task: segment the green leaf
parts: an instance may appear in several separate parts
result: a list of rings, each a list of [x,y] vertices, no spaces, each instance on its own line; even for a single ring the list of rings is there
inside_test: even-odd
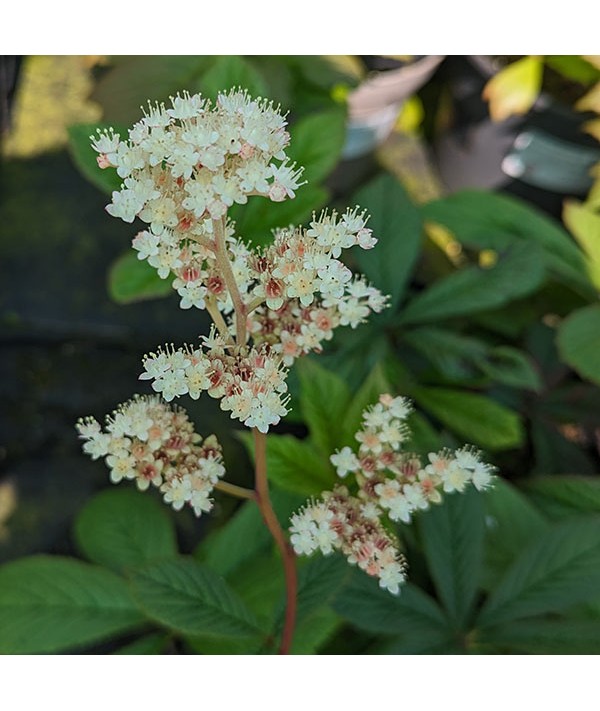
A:
[[[131,578],[133,592],[142,607],[150,617],[158,623],[185,635],[212,635],[223,637],[243,638],[258,635],[261,631],[254,616],[225,580],[191,558],[182,558],[156,564],[134,571]]]
[[[556,278],[586,296],[594,297],[594,291],[587,276],[584,255],[560,224],[522,200],[502,194],[475,190],[464,190],[421,207],[424,218],[444,225],[450,229],[457,240],[469,248],[503,250],[514,244],[530,247],[536,243],[543,251],[545,264]]]
[[[163,654],[164,650],[168,643],[169,639],[168,635],[157,633],[144,636],[133,642],[118,649],[112,654],[119,655],[158,655]]]
[[[489,351],[489,347],[484,341],[445,329],[429,326],[414,327],[402,333],[402,340],[427,358],[438,371],[450,377],[459,378],[474,376],[474,363],[479,359],[484,359]]]
[[[302,177],[307,180],[309,184],[315,184],[326,178],[339,161],[346,137],[346,114],[344,108],[340,108],[313,114],[299,120],[290,127],[290,144],[287,152],[290,158],[305,169]]]
[[[542,386],[541,378],[531,358],[523,352],[510,346],[498,346],[490,349],[486,355],[475,360],[477,364],[485,374],[494,380],[505,385],[517,388],[531,390],[538,392]]]
[[[533,619],[505,624],[484,630],[481,636],[482,643],[491,643],[501,648],[512,654],[535,654],[539,655],[554,654],[600,654],[600,621],[588,620],[584,621],[564,620],[537,620]]]
[[[313,360],[306,358],[300,360],[297,366],[301,389],[300,394],[300,407],[304,420],[309,428],[310,437],[326,459],[333,453],[335,449],[343,444],[344,438],[344,423],[351,397],[350,391],[344,380],[335,373],[320,366]]]
[[[292,225],[299,226],[304,224],[311,217],[312,213],[323,207],[329,199],[329,194],[326,189],[317,185],[303,185],[297,192],[295,198],[278,203],[274,203],[266,198],[257,197],[253,198],[245,205],[234,204],[228,213],[236,223],[236,233],[256,246],[266,245],[272,242],[272,231],[277,228]]]
[[[333,554],[329,556],[318,556],[310,559],[298,572],[296,623],[300,629],[302,624],[318,611],[331,603],[350,575],[350,569],[344,557],[339,554]],[[273,629],[276,635],[280,634],[283,626],[286,601],[283,596],[280,602],[275,624]]]
[[[600,70],[581,56],[573,55],[545,55],[544,62],[565,77],[573,81],[586,85],[596,83],[600,78]]]
[[[245,502],[225,524],[207,536],[198,546],[195,555],[212,570],[220,575],[227,576],[234,572],[247,561],[262,553],[272,545],[273,541],[255,502]],[[287,527],[290,517],[304,502],[305,498],[271,486],[270,491],[271,503],[282,526]],[[244,541],[244,545],[240,546],[240,541]]]
[[[97,494],[83,509],[76,520],[74,533],[78,547],[85,556],[93,562],[112,568],[119,572],[128,568],[177,555],[175,530],[165,506],[148,495],[132,490],[114,490],[110,489]]]
[[[399,595],[395,596],[379,587],[377,581],[362,571],[354,569],[349,581],[335,599],[332,608],[346,620],[359,629],[375,634],[400,635],[406,639],[438,634],[442,630],[448,630],[447,622],[443,612],[435,601],[413,584],[407,583],[402,586]]]
[[[144,623],[144,619],[130,596],[125,583],[114,573],[92,565],[64,557],[39,555],[9,563],[0,567],[0,654],[29,654],[54,653],[83,647],[129,631]]]
[[[495,479],[494,486],[485,494],[486,518],[485,559],[486,569],[486,587],[490,587],[529,543],[544,532],[548,526],[547,521],[521,492],[509,482],[499,477]]]
[[[537,477],[524,482],[524,488],[536,506],[552,519],[563,519],[570,516],[575,516],[585,513],[600,513],[600,480],[596,477],[587,477],[570,475],[566,476]]]
[[[545,273],[543,255],[541,249],[533,243],[515,243],[502,253],[494,266],[485,269],[478,266],[466,267],[434,283],[410,301],[399,317],[398,323],[402,325],[435,321],[440,319],[460,317],[499,307],[511,301],[531,293],[542,283]]]
[[[315,612],[303,621],[301,625],[295,629],[291,650],[291,654],[298,655],[310,655],[318,653],[319,649],[330,640],[333,635],[340,629],[342,622],[338,616],[332,611],[325,606]]]
[[[89,181],[98,188],[109,195],[114,191],[119,191],[123,181],[117,174],[115,169],[111,168],[101,169],[96,160],[98,154],[91,146],[90,136],[95,135],[97,128],[103,129],[109,128],[109,124],[103,123],[95,124],[79,124],[68,127],[69,147],[72,158],[76,166]],[[127,138],[127,128],[113,125],[115,133],[119,133],[122,139]]]
[[[328,459],[324,457],[307,441],[298,439],[291,435],[273,435],[267,437],[267,475],[269,479],[281,488],[287,491],[303,494],[308,496],[318,494],[332,487],[336,479],[334,469],[329,463]],[[254,445],[251,433],[241,432],[237,434],[250,454],[254,455]]]
[[[243,88],[254,98],[267,97],[267,86],[260,72],[242,57],[234,55],[225,55],[217,58],[213,65],[208,69],[197,83],[198,87],[203,95],[215,101],[219,93],[227,92],[231,89]]]
[[[144,260],[139,260],[133,250],[128,250],[112,264],[109,274],[108,287],[111,298],[118,303],[126,304],[142,300],[163,297],[173,292],[170,279],[161,279],[158,275],[157,271]]]
[[[417,519],[426,560],[438,594],[455,628],[466,630],[468,621],[472,612],[481,576],[485,528],[484,523],[484,496],[473,488],[469,488],[463,493],[456,493],[446,496],[442,504],[420,514]]]
[[[488,627],[535,615],[560,611],[597,597],[600,584],[600,518],[595,517],[569,521],[553,527],[532,542],[513,563],[487,601],[478,619],[478,626]]]
[[[600,305],[594,304],[574,312],[560,324],[557,336],[557,342],[561,358],[583,377],[599,384],[600,380],[600,359],[598,355],[600,351]]]
[[[360,268],[379,290],[391,296],[390,304],[392,312],[400,302],[420,251],[422,230],[420,214],[399,182],[388,174],[382,174],[355,193],[352,200],[371,215],[368,225],[379,242],[373,250],[354,249],[353,254]]]
[[[307,562],[300,570],[298,576],[297,619],[299,624],[324,605],[330,604],[338,592],[347,581],[351,570],[345,558],[339,553],[326,556],[318,555]]]
[[[146,106],[148,100],[168,102],[170,96],[184,90],[194,91],[194,87],[199,77],[214,61],[214,57],[191,55],[150,55],[146,56],[128,56],[110,59],[113,66],[97,81],[91,98],[102,105],[105,120],[129,125],[139,120],[142,115],[141,106]]]
[[[412,395],[420,406],[450,429],[464,438],[466,442],[478,445],[486,449],[495,451],[517,447],[523,440],[524,434],[521,419],[519,415],[485,396],[456,389],[432,387],[419,387],[412,390]]]

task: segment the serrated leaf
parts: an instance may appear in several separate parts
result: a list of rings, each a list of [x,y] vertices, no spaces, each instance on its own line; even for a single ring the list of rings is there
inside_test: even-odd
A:
[[[378,240],[376,247],[370,250],[354,249],[353,254],[360,268],[374,285],[384,293],[390,295],[390,313],[394,310],[401,300],[420,251],[422,232],[421,216],[419,212],[400,183],[388,174],[382,174],[355,193],[351,201],[367,211],[370,216],[368,226]]]
[[[145,620],[131,597],[124,581],[110,571],[72,559],[55,556],[38,555],[6,564],[0,568],[0,654],[27,654],[54,653],[86,646],[129,631],[144,624]]]
[[[546,530],[549,524],[544,517],[519,490],[507,481],[497,477],[492,488],[485,494],[486,520],[485,553],[486,587],[490,587],[529,543]]]
[[[342,625],[341,619],[332,611],[328,607],[323,607],[312,614],[307,618],[303,620],[302,624],[296,628],[291,648],[291,654],[300,655],[310,655],[318,653],[319,649],[330,640]]]
[[[240,508],[225,524],[207,536],[199,545],[195,553],[196,557],[215,572],[224,576],[230,575],[251,558],[262,553],[272,545],[273,539],[265,524],[257,505],[253,502],[246,502]],[[297,510],[306,499],[302,496],[278,489],[272,486],[270,492],[272,506],[282,526],[286,527],[293,512]],[[239,545],[241,541],[245,542],[243,546]]]
[[[419,387],[412,390],[412,395],[418,404],[428,413],[432,415],[451,430],[464,438],[466,442],[478,445],[486,449],[496,451],[517,447],[522,442],[524,435],[521,419],[518,414],[489,398],[482,395],[456,389],[432,387]]]
[[[358,628],[375,634],[394,635],[402,635],[403,639],[416,638],[430,634],[436,635],[441,631],[447,631],[448,628],[444,613],[435,601],[413,584],[407,583],[402,586],[399,595],[395,596],[379,587],[378,582],[362,571],[355,569],[341,592],[337,595],[332,608],[346,620]]]
[[[169,641],[168,635],[158,633],[145,636],[118,649],[112,654],[119,655],[158,655],[162,654]]]
[[[214,635],[220,637],[242,638],[259,635],[261,631],[254,615],[221,577],[191,558],[182,558],[156,564],[134,571],[131,575],[131,584],[135,597],[148,615],[158,623],[185,635]]]
[[[304,420],[310,430],[310,437],[327,460],[336,448],[342,446],[344,439],[344,422],[351,398],[350,390],[342,378],[335,373],[322,367],[312,360],[305,358],[298,362],[297,369],[301,388],[300,393],[300,407]]]
[[[77,544],[82,553],[90,560],[120,572],[124,569],[177,555],[177,548],[174,526],[165,507],[146,494],[130,490],[111,490],[101,492],[88,502],[77,518],[74,531]]]
[[[600,622],[591,620],[582,621],[570,620],[537,620],[522,620],[517,623],[505,623],[496,627],[486,629],[481,636],[481,642],[486,643],[491,643],[509,653],[516,654],[535,654],[539,655],[556,654],[600,654]]]
[[[69,127],[68,131],[70,152],[76,166],[87,179],[98,188],[109,195],[114,191],[119,191],[123,180],[116,174],[116,169],[110,168],[100,169],[96,159],[98,154],[91,146],[90,136],[95,135],[98,128],[103,129],[109,128],[109,124],[102,123],[94,124],[78,124]],[[114,130],[123,139],[127,139],[127,128],[113,125]]]
[[[144,260],[139,260],[133,250],[128,250],[112,264],[109,272],[108,283],[108,288],[111,298],[118,303],[127,304],[142,300],[164,297],[173,292],[170,279],[161,279],[158,275],[157,271]]]
[[[300,440],[291,435],[273,435],[267,437],[267,475],[269,479],[282,489],[308,496],[318,494],[332,487],[336,479],[334,470],[328,459],[324,457],[306,440]],[[250,454],[254,457],[254,445],[251,433],[241,432],[237,434]]]
[[[522,200],[506,195],[483,191],[465,190],[429,203],[421,208],[424,218],[444,225],[450,229],[456,239],[469,248],[503,250],[514,244],[523,243],[527,246],[535,244],[542,249],[546,266],[556,278],[586,296],[593,297],[594,291],[587,275],[584,255],[561,224]]]
[[[490,115],[493,121],[498,122],[503,121],[512,116],[526,114],[531,108],[540,94],[542,85],[543,63],[542,58],[538,56],[527,56],[510,64],[499,71],[490,79],[484,88],[482,96],[489,104]]]
[[[483,554],[485,527],[484,522],[484,495],[473,488],[469,488],[464,492],[445,496],[442,504],[420,514],[417,520],[427,564],[435,585],[438,596],[442,602],[452,623],[456,629],[466,630],[473,609],[482,571]]]
[[[329,556],[319,555],[311,559],[300,568],[298,572],[296,619],[296,626],[301,627],[303,622],[325,606],[331,603],[348,578],[350,571],[347,561],[339,554],[333,554]],[[273,628],[276,635],[280,634],[283,626],[286,603],[285,597],[281,598],[275,623]]]
[[[516,348],[509,346],[497,346],[489,349],[485,356],[476,358],[475,361],[484,373],[497,382],[513,387],[528,390],[539,391],[542,386],[541,378],[532,360],[528,355]]]
[[[600,513],[600,480],[596,477],[588,477],[571,475],[567,476],[554,475],[538,477],[527,480],[523,485],[525,490],[538,508],[552,519],[562,519],[588,513]]]
[[[455,318],[496,308],[529,294],[542,284],[545,274],[543,255],[540,248],[531,243],[527,244],[517,242],[502,253],[494,266],[486,269],[476,266],[466,267],[437,281],[410,301],[396,322],[403,325],[436,321],[446,318]]]
[[[246,89],[253,98],[267,97],[267,87],[261,72],[240,56],[234,55],[219,56],[198,81],[197,85],[203,95],[214,101],[219,93],[227,92],[231,89]]]
[[[290,144],[287,152],[290,158],[305,169],[302,177],[312,184],[319,182],[326,178],[337,164],[340,158],[346,135],[346,115],[344,110],[340,108],[321,112],[304,117],[290,127]]]
[[[512,564],[486,602],[477,621],[478,626],[487,627],[546,613],[557,612],[597,597],[600,584],[600,518],[586,518],[567,522],[553,527],[530,544]]]
[[[592,303],[592,305],[576,310],[560,324],[557,335],[557,343],[562,359],[567,363],[583,377],[595,383],[600,384],[600,315],[600,305]]]

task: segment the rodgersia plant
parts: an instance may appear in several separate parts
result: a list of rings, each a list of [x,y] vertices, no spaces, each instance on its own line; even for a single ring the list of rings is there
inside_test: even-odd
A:
[[[302,184],[302,168],[290,163],[285,151],[289,141],[285,118],[271,102],[234,90],[219,95],[214,105],[195,94],[173,97],[170,107],[149,104],[143,118],[130,129],[127,138],[109,130],[91,137],[100,168],[115,169],[124,182],[106,209],[111,215],[131,223],[137,217],[148,226],[133,238],[132,247],[179,293],[181,309],[207,309],[214,326],[194,344],[159,347],[144,358],[140,380],[148,380],[157,395],[136,396],[108,417],[105,430],[91,417],[77,424],[85,452],[94,458],[105,457],[112,481],[134,480],[140,490],[157,487],[174,510],[189,505],[197,516],[211,510],[213,488],[255,501],[283,557],[287,592],[287,607],[280,652],[290,650],[294,626],[297,585],[294,556],[320,550],[325,554],[338,549],[395,595],[400,590],[405,566],[398,545],[382,518],[408,521],[413,512],[441,501],[441,491],[461,491],[470,480],[479,489],[489,484],[491,470],[469,449],[431,454],[427,465],[401,448],[409,433],[404,422],[411,408],[405,399],[382,395],[379,403],[365,412],[358,454],[346,447],[331,457],[340,477],[352,471],[356,477],[352,487],[338,486],[291,518],[291,544],[280,527],[270,502],[266,468],[266,433],[288,412],[287,370],[300,355],[319,351],[339,325],[355,328],[373,313],[385,309],[387,298],[361,276],[356,276],[339,260],[343,250],[353,247],[370,250],[378,242],[367,225],[367,217],[357,206],[341,214],[326,211],[313,218],[308,229],[287,227],[277,230],[269,247],[254,249],[237,236],[228,212],[230,206],[261,198],[277,202],[293,198]],[[197,400],[203,392],[218,400],[221,408],[253,431],[255,450],[255,489],[250,491],[226,482],[220,447],[214,435],[203,439],[196,433],[184,410],[166,403],[186,395]]]

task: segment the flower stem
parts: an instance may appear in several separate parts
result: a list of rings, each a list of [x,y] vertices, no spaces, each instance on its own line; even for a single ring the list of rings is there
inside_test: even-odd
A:
[[[212,295],[206,297],[205,302],[207,310],[218,330],[220,334],[226,341],[233,342],[232,338],[228,331],[227,326]]]
[[[266,450],[266,435],[253,428],[255,447],[255,490],[256,500],[264,520],[275,541],[281,553],[286,584],[286,610],[279,654],[289,654],[292,642],[296,618],[297,592],[297,578],[295,562],[295,555],[291,546],[285,536],[274,511],[270,500],[267,477]]]
[[[257,498],[254,490],[249,489],[221,480],[216,483],[215,488],[223,492],[236,497],[253,500]]]
[[[247,311],[239,290],[227,251],[225,232],[225,219],[212,220],[216,250],[215,255],[217,265],[224,279],[232,300],[235,312],[236,328],[236,340],[239,347],[244,346],[246,342],[246,325]]]

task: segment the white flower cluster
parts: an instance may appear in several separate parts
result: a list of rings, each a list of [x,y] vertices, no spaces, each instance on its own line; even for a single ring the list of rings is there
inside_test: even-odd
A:
[[[221,455],[221,448],[214,435],[203,439],[196,433],[184,410],[166,405],[156,396],[136,396],[106,418],[105,432],[96,420],[90,417],[80,420],[77,425],[80,438],[84,440],[83,449],[93,459],[104,457],[110,472],[111,482],[117,483],[124,479],[134,480],[140,490],[146,490],[152,485],[160,489],[165,501],[178,511],[187,503],[197,516],[212,509],[213,503],[209,497],[216,483],[225,473]]]
[[[271,425],[276,425],[287,412],[288,394],[285,380],[286,372],[282,367],[280,356],[269,352],[268,348],[239,348],[226,344],[224,340],[212,332],[200,348],[193,349],[188,346],[179,349],[169,348],[147,355],[144,360],[144,370],[139,379],[153,381],[152,386],[167,402],[186,394],[196,400],[204,390],[213,398],[219,398],[221,410],[229,411],[232,419],[238,419],[250,428],[255,427],[261,432],[266,433]]]
[[[412,409],[410,402],[405,398],[382,394],[378,403],[363,411],[363,427],[354,435],[359,444],[358,453],[346,446],[329,457],[341,479],[354,472],[358,488],[358,498],[346,495],[348,510],[359,511],[370,520],[379,521],[385,512],[392,521],[409,523],[414,513],[442,501],[442,493],[461,492],[470,484],[480,491],[492,484],[493,467],[481,461],[479,451],[467,446],[454,452],[446,449],[428,455],[428,463],[424,464],[418,455],[403,450],[403,444],[410,436],[406,420]],[[354,563],[352,551],[359,550],[362,543],[368,544],[361,522],[352,533],[352,519],[345,518],[345,533],[342,537],[338,517],[329,514],[329,502],[336,491],[323,493],[323,502],[312,503],[292,518],[292,543],[297,554],[309,554],[318,549],[326,555],[336,548],[349,555],[349,561]],[[378,567],[369,559],[362,567],[367,572],[380,578],[380,585],[394,593],[398,591],[401,571],[392,567],[390,552],[385,560],[388,567]],[[389,565],[396,571],[395,576],[390,572]],[[372,550],[369,544],[365,550]]]
[[[331,492],[324,492],[322,501],[312,502],[292,517],[290,530],[292,546],[298,555],[309,555],[318,549],[326,556],[336,550],[341,551],[352,565],[357,565],[368,574],[379,578],[380,586],[388,590],[393,594],[398,594],[401,585],[405,580],[405,560],[398,550],[398,543],[382,525],[376,508],[350,495],[346,487],[338,486]]]

